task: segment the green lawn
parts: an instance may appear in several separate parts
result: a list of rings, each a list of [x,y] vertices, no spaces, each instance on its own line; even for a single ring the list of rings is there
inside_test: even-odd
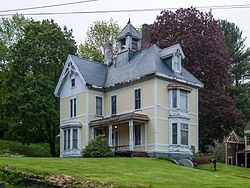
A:
[[[192,169],[180,166],[164,160],[149,158],[104,158],[100,159],[94,158],[0,158],[0,165],[8,165],[16,167],[20,170],[32,172],[40,174],[40,173],[57,174],[64,174],[74,176],[74,177],[114,183],[120,187],[140,186],[139,185],[150,187],[225,187],[250,187],[250,169],[244,169],[221,164],[218,165],[218,171],[214,172],[211,171],[212,169],[210,165],[199,167],[202,169]]]

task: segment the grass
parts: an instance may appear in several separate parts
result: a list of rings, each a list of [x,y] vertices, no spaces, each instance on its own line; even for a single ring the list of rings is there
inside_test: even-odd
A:
[[[244,169],[221,164],[218,165],[218,171],[214,172],[211,171],[211,165],[206,165],[199,168],[201,169],[192,169],[177,165],[174,164],[168,161],[150,158],[70,158],[4,158],[0,158],[0,165],[8,165],[13,166],[20,170],[41,174],[64,174],[73,176],[78,178],[89,179],[93,179],[99,181],[114,183],[120,187],[142,186],[149,187],[226,187],[250,187],[250,169]]]
[[[50,152],[49,145],[45,143],[31,144],[23,144],[19,142],[0,139],[0,155],[9,154],[15,154],[27,156],[32,157],[50,157]]]

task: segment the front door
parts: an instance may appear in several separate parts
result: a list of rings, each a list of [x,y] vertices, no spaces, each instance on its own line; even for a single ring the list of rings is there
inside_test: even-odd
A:
[[[115,130],[112,134],[112,139],[113,147],[115,147],[119,146],[119,134],[118,130]]]

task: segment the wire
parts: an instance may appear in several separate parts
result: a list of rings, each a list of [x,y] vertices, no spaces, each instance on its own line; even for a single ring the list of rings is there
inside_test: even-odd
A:
[[[45,15],[60,15],[79,14],[100,14],[111,13],[115,13],[134,12],[143,12],[156,11],[171,10],[175,10],[179,8],[173,8],[169,7],[171,8],[165,8],[139,9],[133,9],[115,10],[106,10],[88,11],[81,11],[63,12],[49,12],[31,13],[23,13],[22,15],[32,16]],[[210,6],[202,6],[196,7],[194,8],[201,9],[233,9],[246,8],[250,8],[250,4],[244,4],[242,5],[228,5]],[[14,14],[0,14],[0,16],[11,16]]]
[[[0,10],[0,13],[7,12],[15,11],[26,10],[40,9],[47,8],[62,6],[72,5],[75,4],[86,3],[96,1],[98,0],[86,0],[84,1],[80,1],[67,3],[57,4],[42,6],[33,7],[23,8],[14,9],[4,10]]]

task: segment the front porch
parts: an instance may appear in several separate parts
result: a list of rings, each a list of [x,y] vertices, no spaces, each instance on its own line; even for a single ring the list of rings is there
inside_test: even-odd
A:
[[[149,119],[147,115],[135,113],[128,113],[126,114],[113,116],[106,118],[95,120],[90,122],[91,134],[91,139],[96,139],[94,138],[100,135],[105,135],[107,142],[112,149],[117,152],[132,151],[145,151],[147,143],[147,123]]]

